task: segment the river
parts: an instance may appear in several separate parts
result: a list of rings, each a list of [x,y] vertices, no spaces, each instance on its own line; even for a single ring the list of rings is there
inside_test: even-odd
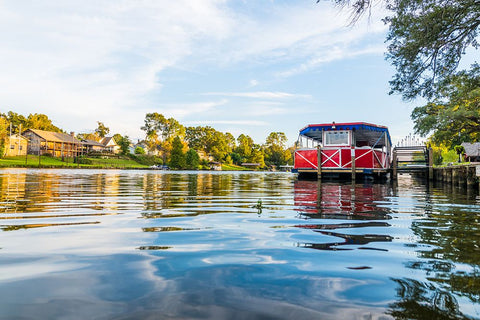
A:
[[[358,180],[356,184],[334,182],[300,181],[291,173],[231,172],[190,172],[59,169],[1,169],[0,176],[0,319],[479,319],[480,314],[480,199],[477,192],[426,185],[407,176],[401,176],[396,185]]]

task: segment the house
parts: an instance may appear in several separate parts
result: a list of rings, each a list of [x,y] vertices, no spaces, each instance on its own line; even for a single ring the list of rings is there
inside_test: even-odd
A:
[[[50,155],[56,157],[74,157],[81,154],[83,146],[81,141],[75,138],[75,136],[73,132],[69,134],[58,132],[54,132],[35,129],[28,129],[21,134],[29,140],[27,153],[31,154],[42,155]]]
[[[121,149],[120,147],[115,140],[114,137],[104,137],[100,142],[104,147],[104,152],[112,153],[116,154],[120,153]]]
[[[199,156],[200,160],[205,160],[209,162],[214,162],[214,157],[209,154],[208,154],[204,151],[200,150],[199,152],[197,149],[197,153]]]
[[[85,139],[80,142],[82,142],[83,150],[82,154],[86,154],[94,152],[103,152],[105,148],[103,144],[97,141],[88,139]]]
[[[18,134],[14,134],[7,137],[5,145],[4,156],[10,157],[11,156],[15,156],[26,155],[27,153],[28,143],[28,139]]]
[[[211,161],[213,162],[209,162],[209,166],[211,170],[217,171],[221,171],[222,169],[222,164],[219,162]]]
[[[135,151],[137,147],[139,147],[143,149],[146,154],[148,154],[148,148],[145,143],[144,143],[139,140],[136,144],[130,144],[129,148],[129,152],[132,154],[135,154]]]
[[[465,142],[461,144],[465,149],[465,156],[467,161],[472,162],[480,162],[480,142],[474,143],[467,143]]]

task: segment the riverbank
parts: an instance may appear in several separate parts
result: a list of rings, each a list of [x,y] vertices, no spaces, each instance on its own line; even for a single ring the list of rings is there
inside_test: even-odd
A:
[[[0,158],[0,168],[74,168],[97,169],[151,169],[151,166],[139,163],[133,159],[121,158],[83,158],[81,163],[75,163],[73,158],[64,158],[64,159],[47,156],[41,156],[30,155],[26,156],[18,156],[14,157]],[[222,171],[251,171],[253,170],[232,164],[222,164]]]
[[[109,168],[134,169],[142,169],[150,167],[142,164],[130,159],[114,158],[103,159],[101,158],[86,158],[89,163],[75,163],[73,158],[64,158],[64,159],[47,156],[41,156],[30,155],[26,156],[20,156],[4,158],[0,159],[0,168],[16,168],[20,167],[27,168],[84,168],[105,169]]]

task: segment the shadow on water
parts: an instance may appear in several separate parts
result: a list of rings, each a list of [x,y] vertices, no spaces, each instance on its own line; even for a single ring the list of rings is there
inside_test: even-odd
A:
[[[358,229],[377,227],[390,227],[388,223],[374,220],[387,220],[391,219],[389,208],[378,206],[377,203],[384,202],[391,191],[388,185],[371,183],[360,184],[342,183],[328,183],[317,181],[297,180],[294,186],[294,201],[300,218],[310,221],[315,220],[327,221],[338,220],[349,220],[349,222],[338,223],[304,224],[295,225],[297,228],[310,229],[323,235],[339,238],[343,240],[323,243],[311,243],[297,244],[302,247],[323,250],[353,250],[353,248],[386,251],[387,249],[368,247],[362,246],[374,242],[391,242],[393,238],[389,235],[373,234],[351,234],[328,231],[336,229]]]
[[[405,278],[392,280],[397,283],[397,295],[399,300],[391,304],[388,313],[396,319],[434,319],[443,320],[466,319],[474,319],[463,314],[460,310],[458,302],[454,295],[444,289],[437,288],[433,284],[412,279]]]

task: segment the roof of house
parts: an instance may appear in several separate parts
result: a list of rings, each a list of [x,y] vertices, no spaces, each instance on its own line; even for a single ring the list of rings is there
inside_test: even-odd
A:
[[[103,139],[99,142],[103,144],[103,146],[107,146],[112,140],[114,144],[117,145],[117,144],[114,138],[113,137],[112,135],[111,137],[107,137],[101,138]]]
[[[28,139],[27,138],[22,136],[22,135],[17,134],[13,134],[8,137],[11,139],[16,139],[20,138],[28,141]]]
[[[355,131],[355,135],[357,136],[357,140],[365,140],[371,145],[383,146],[385,142],[381,138],[383,134],[386,134],[390,145],[392,144],[390,135],[387,127],[369,123],[361,122],[339,123],[331,122],[333,123],[315,124],[311,124],[305,127],[300,130],[300,135],[322,142],[323,136],[323,131],[333,131],[342,130]]]
[[[104,147],[105,146],[101,143],[97,141],[88,139],[81,140],[82,144],[92,146]]]
[[[73,136],[69,134],[59,132],[55,132],[47,131],[36,129],[27,129],[24,133],[28,131],[30,131],[34,133],[41,138],[47,141],[55,142],[80,143],[82,143],[80,141]]]
[[[480,156],[480,144],[479,142],[475,143],[467,143],[465,142],[461,144],[465,149],[465,152],[466,156],[471,157],[476,157]]]

